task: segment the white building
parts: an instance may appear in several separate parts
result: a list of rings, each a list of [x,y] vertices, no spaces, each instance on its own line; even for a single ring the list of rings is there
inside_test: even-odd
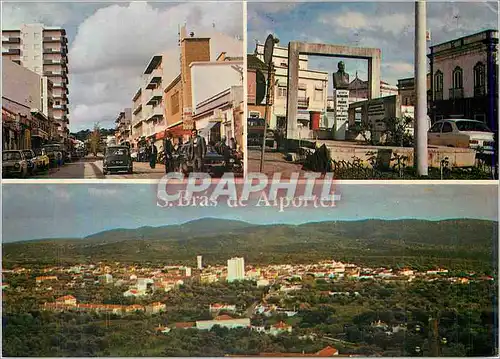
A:
[[[42,24],[24,24],[18,29],[14,29],[2,30],[2,52],[3,58],[9,59],[41,76],[47,76],[50,81],[54,85],[49,89],[45,89],[45,92],[52,91],[54,99],[53,113],[43,112],[48,118],[51,114],[54,120],[58,122],[59,135],[64,139],[68,137],[69,131],[67,126],[69,122],[68,96],[69,92],[68,87],[69,82],[68,77],[68,52],[66,32],[65,29],[59,28],[44,27]],[[47,107],[51,105],[45,103]],[[44,85],[47,86],[46,80]]]
[[[200,271],[203,267],[202,262],[202,257],[203,256],[199,255],[197,257],[197,267]]]
[[[240,257],[236,257],[229,259],[227,262],[227,281],[230,282],[238,280],[244,280],[245,278],[245,267],[244,258]]]
[[[310,121],[310,112],[319,112],[325,115],[327,107],[328,81],[328,72],[312,70],[308,69],[308,55],[300,54],[299,59],[298,112],[297,117],[298,121],[304,126],[304,130],[308,133]],[[273,54],[273,62],[275,70],[274,79],[274,97],[270,122],[270,128],[274,129],[278,127],[284,128],[286,121],[288,66],[288,47],[275,46]],[[263,61],[264,44],[256,44],[255,53],[260,60]]]

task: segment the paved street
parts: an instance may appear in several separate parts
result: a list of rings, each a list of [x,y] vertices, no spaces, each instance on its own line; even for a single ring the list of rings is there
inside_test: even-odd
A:
[[[289,178],[291,174],[295,172],[300,173],[306,172],[302,169],[302,165],[286,161],[283,154],[278,152],[269,152],[271,151],[265,153],[265,158],[263,174],[264,172],[268,177],[272,177],[273,174],[279,172],[281,173],[282,178]],[[261,150],[256,148],[250,149],[249,147],[248,152],[248,172],[259,172],[260,167]]]
[[[59,169],[50,169],[48,173],[39,174],[31,178],[71,179],[139,179],[160,179],[164,174],[164,165],[160,164],[157,164],[155,169],[150,168],[149,163],[143,162],[134,162],[134,173],[132,174],[122,173],[103,175],[102,166],[103,162],[101,157],[96,157],[90,156],[77,161],[66,164]]]

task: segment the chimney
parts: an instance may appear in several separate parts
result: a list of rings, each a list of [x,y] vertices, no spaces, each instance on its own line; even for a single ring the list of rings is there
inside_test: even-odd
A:
[[[183,39],[186,38],[186,27],[187,26],[183,25],[180,30],[180,37],[181,43]]]

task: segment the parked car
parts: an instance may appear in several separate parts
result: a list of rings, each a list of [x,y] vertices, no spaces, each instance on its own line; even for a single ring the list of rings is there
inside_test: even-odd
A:
[[[428,132],[428,144],[430,145],[454,147],[475,149],[484,154],[493,154],[495,147],[494,134],[483,122],[467,119],[445,119],[434,123]]]
[[[2,172],[5,177],[10,175],[14,176],[18,176],[22,178],[26,177],[28,170],[28,165],[26,160],[22,151],[18,150],[7,150],[2,152]]]
[[[28,173],[32,175],[36,173],[38,169],[36,161],[36,156],[33,150],[29,149],[24,149],[26,150],[22,150],[24,156],[27,163],[28,171]]]
[[[44,170],[48,169],[50,165],[50,161],[49,157],[46,153],[45,149],[41,148],[37,148],[33,150],[35,154],[35,158],[37,166],[37,169]]]
[[[103,174],[105,175],[112,172],[121,172],[125,171],[130,174],[134,173],[133,172],[133,165],[130,150],[127,146],[108,146],[106,149],[103,161]]]
[[[207,145],[207,151],[204,159],[203,160],[203,166],[202,171],[209,174],[213,176],[217,176],[222,175],[225,171],[226,166],[225,165],[224,157],[216,152],[213,146]],[[181,172],[187,175],[193,171],[194,165],[193,161],[190,158],[190,154],[191,146],[189,143],[185,143],[173,156],[174,164],[174,170],[177,172]]]

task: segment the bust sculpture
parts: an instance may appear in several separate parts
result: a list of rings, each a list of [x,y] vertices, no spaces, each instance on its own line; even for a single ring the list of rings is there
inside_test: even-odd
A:
[[[347,89],[349,84],[349,76],[345,71],[345,65],[343,61],[338,62],[338,70],[337,72],[333,74],[333,82],[335,89]]]

